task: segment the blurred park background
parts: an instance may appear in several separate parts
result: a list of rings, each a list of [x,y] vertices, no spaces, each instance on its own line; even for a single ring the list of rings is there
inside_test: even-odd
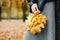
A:
[[[29,8],[30,8],[28,3],[27,0],[0,0],[0,40],[22,40],[24,32],[26,28],[25,22],[24,22],[29,13]]]
[[[0,0],[1,11],[0,15],[1,13],[1,19],[26,19],[27,16],[29,12],[29,5],[27,1],[28,0]]]

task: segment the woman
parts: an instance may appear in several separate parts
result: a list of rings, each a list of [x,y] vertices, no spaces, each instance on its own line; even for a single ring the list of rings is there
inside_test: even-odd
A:
[[[23,40],[55,40],[55,19],[54,8],[54,4],[53,0],[31,0],[29,3],[31,7],[31,11],[34,12],[36,11],[40,13],[40,10],[46,17],[47,15],[47,23],[45,27],[42,31],[41,33],[34,35],[33,35],[27,30],[24,35],[23,38]]]

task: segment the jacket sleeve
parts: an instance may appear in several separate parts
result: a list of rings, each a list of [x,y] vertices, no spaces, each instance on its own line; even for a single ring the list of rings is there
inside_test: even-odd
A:
[[[36,3],[38,4],[38,0],[34,0],[31,2]]]

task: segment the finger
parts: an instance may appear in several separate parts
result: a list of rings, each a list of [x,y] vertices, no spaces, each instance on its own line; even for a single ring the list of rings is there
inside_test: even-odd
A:
[[[36,11],[34,6],[31,8],[33,13],[34,12]]]
[[[40,10],[36,10],[38,11],[39,14],[40,12]]]
[[[35,7],[36,11],[38,10],[37,4]]]
[[[36,8],[35,8],[38,13],[40,13],[40,11],[36,5]]]

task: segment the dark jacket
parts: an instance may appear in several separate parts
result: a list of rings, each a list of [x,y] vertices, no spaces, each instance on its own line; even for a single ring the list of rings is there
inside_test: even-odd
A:
[[[44,6],[46,3],[54,1],[55,0],[28,0],[30,7],[35,3],[37,4],[40,11],[42,11],[44,7]],[[31,12],[31,9],[30,10]]]

